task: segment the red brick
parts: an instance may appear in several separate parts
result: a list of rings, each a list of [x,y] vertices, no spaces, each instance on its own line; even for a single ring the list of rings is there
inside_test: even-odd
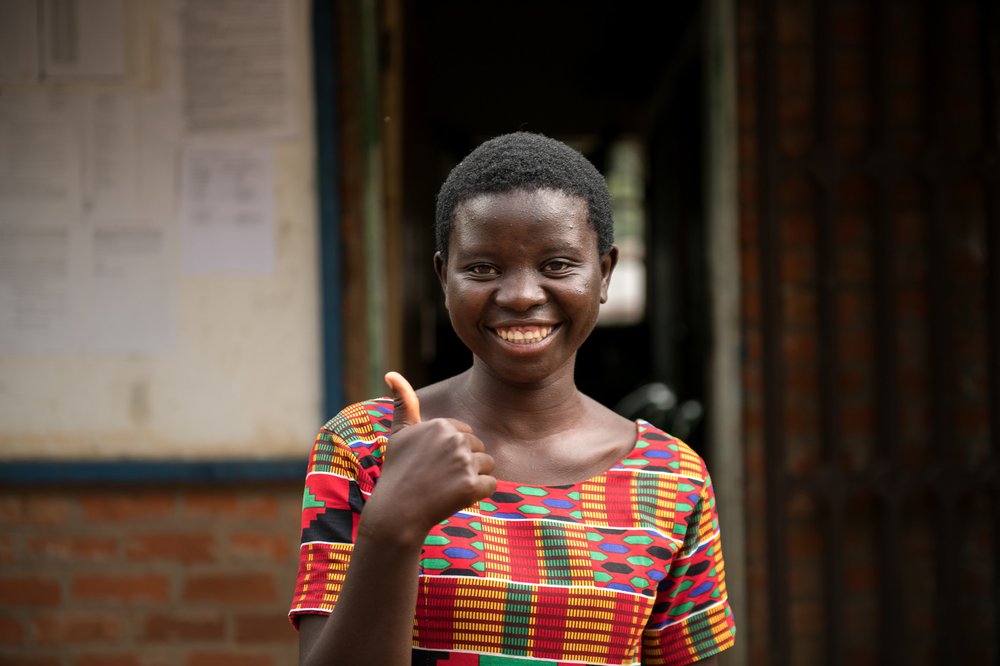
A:
[[[838,369],[838,385],[840,392],[846,395],[854,395],[869,387],[871,383],[869,372],[842,365]]]
[[[851,86],[857,86],[858,82],[865,82],[868,72],[868,65],[863,55],[859,52],[846,51],[835,54],[832,63],[832,80],[837,87],[842,89]]]
[[[277,587],[272,575],[259,573],[211,574],[189,576],[185,582],[183,596],[184,601],[230,603],[235,604],[272,603],[277,600]]]
[[[785,324],[791,328],[810,327],[816,320],[816,298],[813,291],[802,288],[790,288],[785,290],[782,306]]]
[[[73,661],[73,666],[142,666],[143,662],[135,654],[109,654],[95,653],[93,654],[86,654],[76,657]]]
[[[815,596],[819,591],[821,586],[820,582],[817,578],[816,573],[807,562],[799,562],[798,565],[791,566],[787,571],[788,582],[789,588],[796,591],[796,595],[800,597],[805,596]]]
[[[285,617],[270,612],[265,614],[239,615],[235,618],[236,624],[236,639],[242,643],[275,643],[297,642],[297,633]]]
[[[814,410],[798,407],[785,406],[783,420],[786,432],[791,438],[809,436],[819,431]],[[800,441],[797,446],[790,446],[787,454],[791,456],[804,454],[804,442]]]
[[[3,654],[2,666],[62,666],[63,663],[60,657],[56,656],[25,655],[11,654]],[[38,652],[33,649],[32,652]]]
[[[825,625],[824,613],[820,602],[815,600],[804,601],[792,602],[791,607],[790,619],[794,631],[798,632],[801,639],[803,633],[809,635],[818,635]],[[797,659],[792,663],[821,663],[820,654],[816,654],[815,658],[811,657],[804,660]],[[795,641],[801,645],[802,641]]]
[[[869,222],[865,212],[866,202],[862,201],[850,202],[851,198],[858,199],[864,197],[864,184],[855,183],[850,186],[845,185],[838,190],[838,201],[844,208],[843,212],[836,217],[835,224],[836,241],[838,246],[849,245],[855,245],[868,242],[869,232]]]
[[[71,517],[74,506],[69,499],[62,497],[55,497],[35,495],[29,495],[24,498],[23,513],[24,520],[29,524],[36,525],[57,525],[66,523]]]
[[[859,333],[845,333],[839,336],[838,343],[838,351],[841,361],[856,360],[863,361],[867,361],[871,359],[873,351],[873,341],[871,335],[865,332]]]
[[[40,644],[60,644],[115,641],[121,639],[124,633],[124,624],[121,616],[115,614],[90,611],[73,611],[56,614],[37,616],[33,621],[34,631]]]
[[[897,386],[901,394],[914,397],[923,395],[927,392],[928,386],[928,376],[925,368],[921,367],[902,367],[898,373],[898,381]]]
[[[8,564],[17,561],[17,545],[13,536],[7,535],[2,535],[0,538],[0,563],[4,563]]]
[[[737,145],[738,153],[738,161],[743,164],[751,164],[757,162],[757,143],[752,136],[750,137],[746,137],[740,140]]]
[[[24,629],[21,622],[17,619],[9,617],[0,616],[0,645],[7,646],[16,646],[21,644],[24,634]]]
[[[761,315],[761,302],[758,294],[756,293],[745,294],[743,300],[743,305],[742,312],[744,320],[749,324],[755,325],[760,321]]]
[[[905,90],[896,90],[891,94],[889,102],[890,116],[891,120],[895,125],[902,126],[912,126],[919,120],[920,108],[919,98],[915,91]]]
[[[201,613],[189,610],[183,612],[171,613],[155,613],[148,616],[144,622],[143,631],[143,638],[152,641],[195,641],[218,640],[224,638],[225,626],[225,617],[220,613]]]
[[[866,251],[853,248],[844,248],[838,255],[836,263],[838,276],[845,282],[855,284],[868,282],[871,277],[871,266],[872,256]]]
[[[216,560],[215,534],[207,533],[187,533],[183,534],[165,533],[138,535],[129,540],[128,559],[135,561],[172,561],[189,564]]]
[[[846,663],[850,663],[853,666],[861,666],[876,665],[880,663],[879,651],[874,646],[874,644],[862,645],[848,646],[846,650]],[[858,618],[859,629],[863,630],[872,626],[877,623],[870,622],[867,618]],[[985,661],[979,662],[975,660],[971,663],[986,663]],[[854,614],[848,617],[855,617]]]
[[[785,356],[786,361],[792,363],[806,363],[811,362],[815,359],[816,353],[816,336],[811,334],[789,333],[784,336],[782,352]]]
[[[20,497],[5,495],[0,498],[0,522],[21,524],[23,521],[23,505]]]
[[[799,365],[793,365],[785,368],[785,389],[790,395],[803,396],[810,400],[816,395],[818,388],[818,376],[815,368],[809,366]]]
[[[51,606],[59,604],[62,599],[62,591],[59,583],[56,579],[33,576],[6,576],[0,579],[0,604]]]
[[[811,90],[813,83],[813,69],[808,59],[791,57],[793,58],[782,58],[778,63],[778,82],[784,92],[807,93]]]
[[[109,559],[117,554],[118,546],[118,537],[70,536],[46,536],[32,538],[28,543],[28,552],[42,560],[48,560],[64,562],[71,562],[105,560]]]
[[[862,329],[872,320],[872,305],[866,292],[855,289],[850,291],[844,290],[837,294],[837,319],[842,330],[855,330]]]
[[[807,97],[802,95],[797,97],[782,97],[778,102],[778,118],[781,124],[781,132],[779,136],[783,147],[790,155],[803,155],[812,143],[813,138],[812,127],[809,122],[812,107],[811,100]]]
[[[147,602],[166,602],[170,595],[170,581],[163,576],[148,574],[104,574],[85,574],[76,577],[72,583],[72,594],[76,599],[88,601],[112,601],[124,603]]]
[[[781,273],[783,281],[802,284],[810,282],[814,277],[814,260],[811,252],[799,250],[790,250],[782,255],[781,261],[782,269]]]
[[[867,97],[862,94],[841,94],[836,97],[833,108],[835,122],[848,127],[866,126],[870,121],[871,113]]]
[[[893,278],[900,288],[906,288],[910,285],[917,284],[923,284],[927,275],[927,266],[922,253],[918,250],[913,250],[902,248],[895,253],[893,269]]]
[[[806,44],[811,42],[811,21],[805,5],[801,3],[782,3],[778,5],[777,20],[777,39],[780,46],[785,47]]]
[[[109,646],[95,646],[91,651],[83,650],[79,651],[72,662],[72,666],[170,666],[179,662],[175,653],[170,647],[156,648],[150,648],[147,644],[139,647],[119,649]]]
[[[847,567],[846,573],[846,588],[853,592],[866,592],[875,588],[878,583],[878,576],[873,566],[869,565],[856,565]]]
[[[276,666],[274,662],[270,657],[252,653],[244,655],[234,654],[231,652],[201,652],[190,655],[186,662],[186,666]]]
[[[744,283],[756,283],[759,279],[761,266],[759,252],[754,248],[747,248],[742,252],[741,261],[741,277]],[[744,291],[744,297],[749,292]]]
[[[751,431],[758,431],[761,429],[763,421],[763,416],[760,410],[745,410],[743,423],[746,430]],[[764,474],[764,469],[762,466],[759,471]],[[750,470],[748,462],[748,470]]]
[[[230,551],[233,556],[249,559],[265,560],[275,562],[286,562],[294,558],[298,551],[298,545],[294,536],[272,535],[253,533],[237,533],[230,536]]]
[[[271,496],[247,496],[234,491],[230,492],[218,491],[200,491],[188,493],[184,496],[183,505],[185,514],[191,517],[202,518],[208,517],[215,518],[242,518],[271,520],[277,518],[279,514],[277,500]]]
[[[870,33],[867,13],[857,6],[834,4],[833,21],[833,34],[837,42],[853,44],[861,43],[868,38]]]
[[[761,359],[763,352],[763,343],[761,335],[758,331],[748,331],[745,336],[744,341],[746,358],[751,359]]]
[[[958,405],[954,410],[953,426],[957,432],[967,436],[988,433],[990,429],[991,419],[991,414],[988,408],[984,405],[973,406],[967,405]]]
[[[808,177],[800,175],[791,175],[784,178],[779,184],[779,201],[781,205],[792,210],[801,210],[811,206],[815,201],[815,185]],[[810,218],[802,218],[808,226],[814,226],[814,221]],[[808,237],[811,245],[812,236]]]
[[[782,242],[785,246],[786,251],[790,248],[800,248],[806,251],[812,250],[815,245],[815,225],[811,215],[802,213],[786,213],[781,216],[781,228]]]
[[[164,493],[146,493],[123,492],[82,496],[80,500],[80,507],[85,519],[96,522],[111,522],[148,521],[155,519],[168,517],[174,513],[175,501],[173,495]]]
[[[853,158],[862,156],[868,148],[868,133],[862,128],[851,128],[850,130],[846,129],[837,132],[833,139],[836,150],[838,153],[849,158]]]

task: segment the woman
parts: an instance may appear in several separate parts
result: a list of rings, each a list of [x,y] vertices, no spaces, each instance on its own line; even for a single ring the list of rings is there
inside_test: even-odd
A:
[[[575,354],[594,327],[616,263],[610,197],[603,178],[583,156],[563,144],[539,135],[518,132],[483,143],[452,171],[438,195],[434,265],[454,330],[474,355],[470,370],[415,392],[397,372],[385,376],[393,396],[350,405],[322,429],[311,456],[304,500],[302,554],[291,619],[299,627],[302,664],[454,664],[458,665],[593,664],[683,664],[708,658],[733,644],[734,627],[726,596],[714,496],[704,462],[685,445],[645,422],[630,422],[577,391],[574,380]]]

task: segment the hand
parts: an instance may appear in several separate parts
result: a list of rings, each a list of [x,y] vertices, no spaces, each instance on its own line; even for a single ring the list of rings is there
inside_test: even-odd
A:
[[[421,418],[419,400],[409,382],[397,372],[389,372],[385,378],[394,396],[393,421],[381,476],[362,516],[362,528],[400,535],[404,538],[422,540],[433,526],[456,512],[492,494],[496,488],[496,479],[490,475],[495,463],[469,425],[455,419],[439,418],[424,422]]]

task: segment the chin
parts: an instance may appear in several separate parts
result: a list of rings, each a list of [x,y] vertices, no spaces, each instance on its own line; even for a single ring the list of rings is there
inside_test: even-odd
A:
[[[527,387],[545,385],[565,373],[568,367],[571,377],[573,369],[573,360],[556,366],[545,363],[532,362],[526,359],[520,363],[508,361],[502,364],[495,364],[476,356],[477,362],[492,376],[508,384]]]

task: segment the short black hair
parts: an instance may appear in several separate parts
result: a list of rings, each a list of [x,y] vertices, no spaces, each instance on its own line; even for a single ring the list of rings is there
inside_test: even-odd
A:
[[[440,189],[437,198],[435,229],[436,250],[446,257],[455,211],[460,204],[481,194],[509,192],[519,190],[553,189],[585,199],[588,209],[588,221],[597,233],[599,254],[603,256],[611,250],[614,242],[613,217],[611,197],[605,180],[591,162],[579,152],[559,141],[536,133],[516,132],[499,136],[482,143],[454,167]]]

